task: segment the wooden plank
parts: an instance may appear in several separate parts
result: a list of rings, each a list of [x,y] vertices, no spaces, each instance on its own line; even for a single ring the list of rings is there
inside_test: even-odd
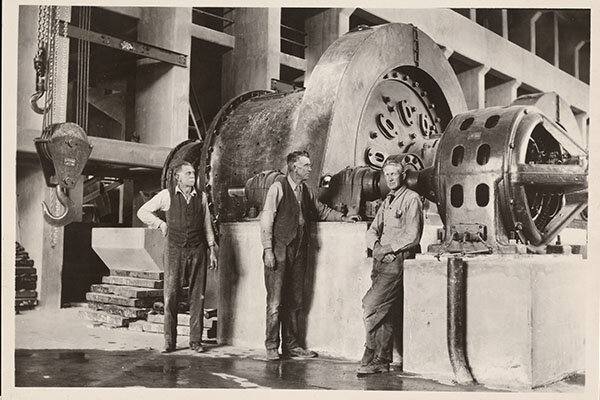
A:
[[[30,308],[34,307],[38,305],[38,300],[36,299],[16,299],[15,304],[15,305],[17,309]]]
[[[155,299],[150,298],[138,299],[131,298],[127,298],[110,294],[88,292],[86,295],[86,300],[96,302],[132,307],[151,307]]]
[[[97,302],[87,302],[89,308],[94,310],[103,311],[112,314],[132,319],[146,319],[150,308],[141,308],[121,306],[113,304],[109,304]]]
[[[92,292],[101,293],[113,294],[124,297],[137,298],[153,298],[156,300],[163,300],[163,289],[151,289],[128,286],[105,284],[94,284],[90,287]]]
[[[16,282],[37,282],[37,275],[35,274],[19,274],[21,275],[16,275],[15,278]]]
[[[140,278],[136,278],[117,276],[105,276],[102,278],[102,282],[108,284],[131,286],[141,287],[145,288],[162,289],[164,284],[164,281],[146,279]]]
[[[33,299],[37,298],[38,293],[34,290],[20,290],[16,291],[16,298],[19,299],[26,299],[33,298]]]
[[[150,313],[147,316],[147,321],[149,322],[163,324],[164,322],[164,314]],[[178,326],[181,325],[186,326],[190,326],[190,314],[185,314],[179,313],[177,319]],[[204,318],[203,323],[205,328],[211,328],[216,321],[215,319],[208,319]]]
[[[162,334],[164,333],[164,325],[159,323],[154,323],[146,321],[134,321],[129,324],[129,329],[141,332],[157,333]],[[181,325],[177,327],[177,334],[184,336],[189,336],[190,331],[188,326]]]
[[[164,280],[164,271],[136,271],[122,270],[112,269],[110,272],[111,275],[118,276],[147,279],[154,280]]]
[[[35,290],[37,286],[37,282],[35,281],[26,281],[18,279],[17,279],[15,283],[15,287],[17,291],[20,290]]]
[[[116,326],[128,326],[129,322],[129,319],[124,317],[112,314],[107,313],[102,311],[86,310],[80,310],[78,314],[80,317],[86,319],[90,321],[109,324]]]
[[[30,267],[18,267],[17,265],[15,272],[16,275],[35,275],[36,273],[36,268]]]

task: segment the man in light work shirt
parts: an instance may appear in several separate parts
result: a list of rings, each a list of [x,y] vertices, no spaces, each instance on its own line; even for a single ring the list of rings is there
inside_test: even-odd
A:
[[[206,193],[195,190],[195,170],[189,162],[182,161],[172,167],[176,183],[175,187],[162,190],[139,209],[137,215],[139,219],[153,229],[160,229],[163,235],[167,237],[164,291],[164,329],[165,347],[163,352],[168,353],[176,350],[178,296],[185,284],[189,283],[190,323],[190,348],[197,352],[204,352],[202,345],[204,296],[206,281],[206,261],[207,245],[210,249],[210,269],[217,268],[217,254]],[[158,211],[166,211],[166,221],[162,220],[154,214]]]
[[[361,365],[357,372],[359,376],[389,371],[389,365],[392,361],[393,343],[393,305],[402,295],[403,260],[407,258],[413,258],[418,249],[423,229],[422,203],[420,195],[404,186],[405,175],[401,161],[404,156],[389,156],[383,164],[383,174],[390,191],[378,210],[374,220],[367,232],[366,237],[367,247],[373,250],[373,266],[371,274],[372,284],[363,299],[363,317],[366,333],[365,349]]]
[[[260,220],[262,245],[264,249],[263,258],[265,269],[265,283],[267,291],[266,330],[265,348],[268,360],[278,360],[280,356],[278,350],[281,342],[283,357],[317,358],[317,353],[302,348],[299,341],[298,317],[303,307],[303,295],[307,256],[307,247],[309,236],[307,226],[309,221],[316,220],[355,222],[361,219],[357,216],[346,216],[322,203],[316,198],[314,192],[304,183],[308,178],[312,169],[309,154],[305,151],[294,151],[287,156],[288,175],[277,178],[268,190]]]

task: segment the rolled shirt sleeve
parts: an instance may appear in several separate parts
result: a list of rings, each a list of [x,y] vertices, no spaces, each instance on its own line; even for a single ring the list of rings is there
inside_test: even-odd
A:
[[[213,229],[212,224],[212,218],[208,204],[208,199],[206,193],[202,192],[202,203],[204,210],[204,227],[206,240],[209,247],[215,246],[215,238]]]
[[[138,218],[150,228],[155,229],[159,229],[160,225],[167,222],[154,215],[158,211],[168,211],[170,207],[170,194],[168,189],[164,189],[139,208],[137,214]],[[208,204],[208,199],[206,193],[201,192],[201,200],[204,211],[204,230],[207,243],[211,247],[215,245],[215,237],[212,225],[212,219]]]
[[[160,211],[167,211],[170,206],[170,195],[167,189],[163,189],[142,206],[140,208],[137,213],[138,218],[150,228],[154,229],[158,229],[162,223],[167,223],[155,215],[155,212]]]
[[[325,204],[319,201],[315,195],[312,189],[308,188],[308,186],[304,186],[308,189],[312,205],[316,212],[317,217],[319,221],[341,221],[344,214],[331,208]]]
[[[382,233],[383,223],[383,207],[379,207],[375,217],[366,233],[366,244],[369,249],[373,250],[375,244],[380,238]]]
[[[280,182],[274,182],[269,188],[266,196],[264,205],[260,217],[261,238],[261,242],[263,246],[263,249],[268,249],[272,248],[273,226],[277,208],[283,196],[283,188]]]

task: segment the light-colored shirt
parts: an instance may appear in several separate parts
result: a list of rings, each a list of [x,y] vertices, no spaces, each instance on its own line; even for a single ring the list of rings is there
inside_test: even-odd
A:
[[[381,245],[390,245],[392,249],[395,253],[406,250],[419,244],[423,230],[423,215],[422,211],[423,207],[421,199],[417,193],[409,189],[404,185],[389,195],[388,195],[379,208],[373,221],[366,233],[366,239],[368,248],[373,249],[375,242],[379,241]]]
[[[170,194],[168,189],[163,189],[141,207],[140,208],[137,213],[138,218],[152,229],[159,229],[162,224],[167,222],[154,215],[158,211],[162,211],[166,212],[170,209],[171,199]],[[214,233],[212,227],[211,216],[208,205],[208,200],[206,194],[202,192],[202,205],[204,209],[204,228],[206,240],[209,247],[211,247],[215,245]],[[187,196],[177,185],[175,191],[175,192],[183,195],[188,205],[192,198],[198,195],[195,189],[192,189],[191,193]]]
[[[275,181],[270,187],[267,193],[264,206],[260,216],[261,236],[261,241],[264,249],[272,248],[273,232],[273,225],[278,206],[283,197],[283,186],[279,181]],[[318,220],[337,221],[342,221],[343,214],[329,207],[318,200],[312,190],[306,186],[304,186],[308,191],[310,202],[309,207],[314,207]],[[287,179],[299,202],[302,200],[302,190],[296,189],[302,189],[302,185],[298,184],[288,175]],[[302,212],[300,212],[299,220],[299,224],[303,224],[302,217]]]

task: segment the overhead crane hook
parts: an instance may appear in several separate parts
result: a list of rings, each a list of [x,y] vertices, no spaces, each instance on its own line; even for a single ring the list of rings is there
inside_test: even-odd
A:
[[[48,187],[54,187],[58,202],[64,207],[64,212],[59,215],[53,215],[46,203],[42,203],[44,218],[50,225],[63,226],[73,221],[75,217],[75,204],[69,197],[65,190],[74,188],[83,170],[92,150],[92,145],[87,141],[87,136],[82,128],[74,123],[65,123],[52,124],[44,130],[41,137],[34,140],[46,181]]]
[[[45,220],[50,224],[56,226],[64,226],[72,222],[75,218],[75,204],[63,190],[59,185],[54,187],[57,200],[63,207],[64,211],[59,215],[54,215],[50,210],[46,202],[42,201],[42,207]]]

